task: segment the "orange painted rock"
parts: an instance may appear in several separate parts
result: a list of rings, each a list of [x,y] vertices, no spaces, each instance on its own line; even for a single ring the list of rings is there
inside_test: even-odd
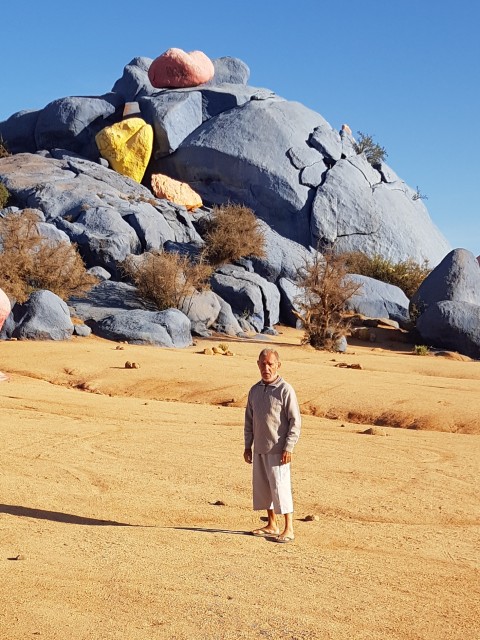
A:
[[[11,305],[10,301],[8,297],[2,289],[0,289],[0,329],[2,328],[4,323],[6,319],[9,315],[11,311]]]
[[[149,68],[148,75],[151,84],[156,88],[183,88],[196,86],[207,82],[213,78],[215,72],[213,63],[203,52],[199,51],[186,52],[181,49],[175,48],[171,48],[153,61]]]
[[[153,174],[151,180],[152,190],[156,197],[168,200],[173,203],[185,206],[187,210],[192,210],[202,206],[202,199],[188,184],[175,180],[162,174]]]

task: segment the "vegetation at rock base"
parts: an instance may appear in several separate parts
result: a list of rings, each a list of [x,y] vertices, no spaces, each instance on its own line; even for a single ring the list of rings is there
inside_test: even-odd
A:
[[[361,252],[349,252],[343,254],[346,264],[349,273],[367,276],[396,286],[403,290],[406,296],[410,299],[431,271],[426,260],[421,264],[412,259],[401,261],[396,263],[377,254],[371,257]]]
[[[127,258],[122,265],[125,274],[133,281],[141,297],[152,302],[160,310],[171,308],[184,309],[187,302],[197,292],[209,289],[208,280],[212,272],[212,267],[202,261],[192,262],[188,256],[160,251],[152,251],[144,253],[140,259],[132,257]]]
[[[230,204],[214,207],[211,217],[201,222],[202,233],[205,243],[197,258],[192,258],[172,252],[154,251],[148,252],[139,257],[130,256],[121,266],[125,274],[135,285],[141,297],[151,302],[159,309],[175,308],[187,311],[193,300],[192,296],[197,292],[201,292],[209,289],[209,279],[215,267],[252,255],[260,257],[264,255],[264,237],[258,220],[252,210],[242,205]]]
[[[250,256],[263,257],[265,253],[265,240],[258,219],[249,207],[230,203],[225,205],[214,207],[211,218],[203,222],[205,246],[202,254],[205,261],[214,266],[233,262],[241,258]]]
[[[2,137],[0,135],[0,158],[8,157],[8,156],[12,155]]]
[[[428,346],[424,345],[415,345],[414,350],[415,355],[421,356],[425,356],[429,355],[430,351]]]
[[[310,344],[316,349],[332,350],[340,338],[347,333],[349,326],[349,320],[345,313],[346,302],[356,293],[360,291],[361,285],[348,278],[346,265],[343,256],[330,252],[322,255],[318,251],[313,260],[305,264],[300,270],[297,284],[303,292],[295,301],[298,311],[294,313],[301,320],[304,330],[303,344]]]
[[[65,242],[56,242],[41,236],[37,226],[39,219],[35,211],[28,209],[18,212],[9,214],[0,219],[0,286],[10,298],[20,303],[25,302],[33,291],[41,289],[48,289],[66,301],[71,295],[83,295],[97,282],[96,278],[88,273],[75,245]]]
[[[357,154],[364,153],[368,161],[372,166],[376,166],[385,159],[388,155],[384,147],[375,142],[372,136],[358,131],[358,138],[355,143],[354,147]]]
[[[0,209],[2,209],[6,207],[9,199],[10,198],[10,194],[8,190],[3,183],[0,182]]]

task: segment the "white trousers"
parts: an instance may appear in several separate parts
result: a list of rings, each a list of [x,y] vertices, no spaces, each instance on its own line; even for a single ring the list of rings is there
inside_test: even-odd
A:
[[[280,463],[282,454],[253,454],[253,510],[262,510],[273,509],[276,514],[284,514],[293,512],[293,502],[291,486],[290,463],[282,465]]]

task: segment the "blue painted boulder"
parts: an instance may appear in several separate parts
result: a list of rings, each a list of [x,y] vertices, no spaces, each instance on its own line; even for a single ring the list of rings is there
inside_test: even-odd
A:
[[[238,320],[243,319],[247,321],[255,331],[260,332],[272,327],[279,322],[280,294],[276,286],[255,273],[249,272],[242,267],[231,265],[225,265],[216,270],[211,279],[212,290],[229,304]]]
[[[192,345],[190,328],[191,324],[187,316],[177,309],[169,309],[162,311],[131,310],[119,312],[112,316],[108,316],[102,320],[93,324],[92,329],[95,334],[110,340],[125,341],[134,344],[143,344],[167,347],[183,348]]]
[[[98,97],[68,97],[57,99],[50,103],[39,113],[35,129],[35,140],[37,149],[45,149],[64,148],[78,153],[84,157],[94,160],[99,157],[98,149],[95,140],[96,134],[106,127],[121,119],[124,103],[122,95],[111,93]]]
[[[20,305],[15,305],[14,311],[16,323],[12,336],[21,339],[48,340],[62,340],[69,339],[73,332],[73,326],[67,304],[55,294],[47,290],[37,290],[31,294],[30,298],[24,303]]]
[[[247,84],[250,74],[250,70],[247,64],[238,58],[226,56],[218,58],[212,60],[214,68],[214,78],[206,84],[221,84],[225,83],[238,84]]]
[[[10,152],[14,154],[26,152],[33,153],[37,150],[35,138],[35,130],[40,110],[33,111],[22,111],[15,113],[6,120],[0,123],[0,139],[4,141]]]
[[[348,277],[352,282],[362,287],[346,302],[346,309],[363,315],[372,318],[388,318],[400,322],[407,322],[409,319],[409,300],[403,291],[398,287],[366,276],[354,274],[349,274]]]
[[[439,348],[455,351],[476,359],[480,359],[480,306],[465,302],[446,300],[429,304],[426,310],[418,319],[416,325],[417,330],[426,344]]]
[[[464,302],[480,306],[480,266],[473,253],[460,247],[450,252],[442,261],[425,279],[412,297],[411,303],[421,312],[433,303],[446,300],[458,302]]]
[[[189,134],[202,124],[202,94],[198,91],[186,91],[184,92],[161,92],[152,96],[141,97],[138,101],[143,117],[147,123],[151,124],[154,130],[154,142],[153,157],[157,158],[173,153]]]

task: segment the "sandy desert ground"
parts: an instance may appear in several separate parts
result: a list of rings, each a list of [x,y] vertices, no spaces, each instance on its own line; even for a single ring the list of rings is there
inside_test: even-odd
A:
[[[9,378],[0,383],[1,483],[0,526],[0,627],[2,640],[172,639],[479,640],[480,628],[480,362],[411,354],[411,345],[390,342],[353,344],[344,355],[319,352],[300,344],[301,332],[281,328],[281,336],[228,341],[235,356],[206,356],[201,351],[226,339],[201,340],[183,351],[121,344],[90,337],[63,342],[1,342],[0,368]],[[293,459],[296,540],[287,546],[248,535],[264,515],[251,511],[250,467],[243,462],[243,409],[248,389],[259,378],[255,362],[260,348],[272,345],[280,349],[283,376],[295,386],[304,418],[302,435]],[[139,363],[140,369],[124,369],[126,360]],[[361,364],[361,370],[341,365]]]

